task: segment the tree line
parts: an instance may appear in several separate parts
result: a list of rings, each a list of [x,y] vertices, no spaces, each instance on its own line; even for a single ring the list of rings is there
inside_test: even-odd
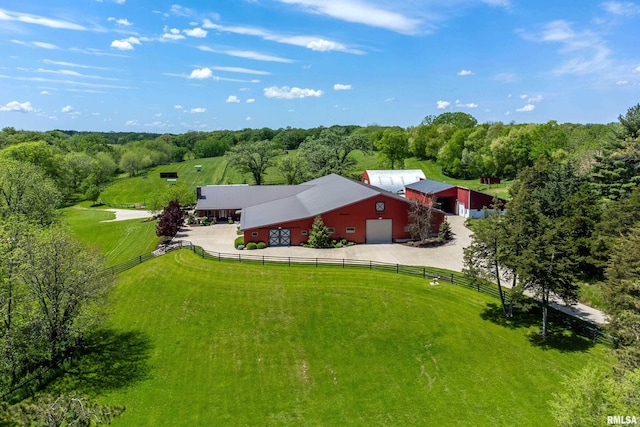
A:
[[[612,414],[635,414],[640,408],[640,272],[640,117],[640,103],[620,116],[613,138],[607,140],[588,163],[575,156],[558,156],[549,151],[518,173],[510,189],[510,200],[505,215],[494,213],[474,224],[472,242],[464,251],[465,273],[475,280],[491,280],[499,285],[503,315],[508,318],[519,315],[516,310],[525,311],[530,304],[539,305],[542,316],[541,339],[545,339],[561,332],[549,330],[548,307],[555,300],[569,304],[576,302],[579,296],[578,280],[598,278],[604,280],[603,297],[606,303],[609,320],[606,330],[614,339],[613,354],[617,363],[613,369],[591,366],[567,381],[569,391],[556,394],[553,404],[556,420],[560,425],[575,426],[600,425]],[[501,286],[506,279],[512,289],[509,303]],[[533,295],[535,300],[523,298],[524,294]]]
[[[2,158],[0,164],[0,425],[49,425],[47,420],[56,419],[61,423],[76,422],[80,425],[93,425],[100,420],[110,420],[112,412],[78,396],[64,396],[36,399],[20,402],[19,391],[30,382],[53,372],[87,345],[87,336],[99,327],[103,319],[102,308],[114,278],[105,272],[105,260],[99,250],[88,247],[74,239],[62,223],[57,209],[64,198],[56,182],[41,168],[27,161]]]

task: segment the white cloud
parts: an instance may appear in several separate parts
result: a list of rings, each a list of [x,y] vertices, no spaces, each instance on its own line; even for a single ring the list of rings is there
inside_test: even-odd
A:
[[[227,103],[239,103],[241,102],[239,98],[238,97],[234,95],[230,95],[226,100]]]
[[[247,116],[245,120],[247,121],[251,121],[252,119],[252,117],[251,116]]]
[[[44,90],[40,92],[40,94],[44,95],[48,95],[51,93],[45,90]]]
[[[518,97],[520,97],[520,99],[525,99],[529,96],[526,94],[522,94]]]
[[[516,112],[530,112],[534,110],[535,109],[535,105],[531,104],[527,104],[521,108],[516,109]]]
[[[84,31],[89,29],[84,26],[67,21],[60,20],[43,17],[38,15],[28,14],[1,9],[0,10],[0,21],[15,21],[43,26],[56,29],[78,30]]]
[[[389,97],[384,100],[384,102],[397,102],[397,98],[393,97]]]
[[[141,43],[139,39],[135,37],[130,37],[126,39],[116,40],[115,40],[111,43],[110,47],[120,50],[132,50],[134,49],[133,45],[141,45]]]
[[[479,104],[475,103],[463,103],[459,100],[456,100],[455,103],[456,107],[465,108],[477,108]]]
[[[536,95],[538,96],[528,98],[527,102],[530,103],[539,103],[543,101],[543,96],[541,95]]]
[[[212,67],[214,70],[221,71],[250,74],[261,75],[268,75],[272,74],[270,72],[250,69],[238,67],[233,67],[215,66],[217,67]]]
[[[482,0],[482,2],[490,6],[497,7],[501,7],[508,8],[512,5],[511,4],[510,0]]]
[[[246,103],[252,104],[250,103],[255,103],[256,100],[252,98],[248,99],[247,98]]]
[[[94,69],[107,70],[107,68],[94,66],[89,66],[75,63],[60,61],[56,61],[45,59],[42,62],[46,64],[55,65],[65,66],[68,67],[72,67],[88,69]]]
[[[174,104],[174,109],[183,109],[182,105],[176,104],[175,106]]]
[[[188,78],[193,79],[200,79],[198,80],[208,79],[213,77],[213,74],[211,69],[207,67],[199,69],[197,69],[193,70]]]
[[[633,75],[634,74],[636,74],[640,73],[640,66],[637,67],[632,70]]]
[[[640,6],[635,4],[631,2],[607,1],[602,4],[603,8],[608,12],[615,15],[627,16],[631,16],[635,15],[640,14]]]
[[[474,75],[474,72],[470,71],[472,70],[467,70],[463,69],[461,71],[457,73],[460,76]]]
[[[264,94],[267,98],[288,99],[300,99],[308,97],[320,97],[325,93],[321,90],[315,90],[307,88],[303,89],[296,87],[291,88],[287,86],[280,87],[272,87],[264,88]]]
[[[374,27],[381,28],[405,34],[411,34],[419,32],[421,24],[420,20],[414,19],[399,13],[357,0],[279,0],[283,3],[297,5],[306,10],[310,13],[324,15],[341,20],[349,22],[362,24]],[[387,2],[388,5],[394,4]]]
[[[183,30],[184,34],[191,37],[201,38],[205,38],[206,37],[208,33],[207,31],[202,29],[203,28],[195,28],[191,29]]]
[[[243,35],[259,37],[265,40],[307,48],[311,50],[323,52],[338,51],[355,54],[365,54],[362,50],[348,47],[342,43],[325,39],[326,38],[306,35],[286,35],[280,34],[264,29],[255,27],[235,26],[225,26],[214,23],[207,19],[205,19],[202,26],[209,29],[213,29],[217,31]]]
[[[190,110],[190,113],[203,113],[207,111],[207,109],[203,107],[199,107],[195,108],[191,108]]]
[[[125,122],[125,126],[134,126],[138,125],[138,120],[129,120]]]
[[[606,43],[599,34],[590,29],[579,31],[574,30],[569,22],[562,20],[555,20],[544,25],[539,33],[535,34],[522,33],[524,38],[535,42],[546,43],[556,43],[561,46],[557,53],[565,58],[564,62],[554,70],[555,74],[560,75],[568,74],[583,75],[599,72],[608,72],[612,67],[610,56],[611,52]]]
[[[126,19],[117,19],[114,17],[109,17],[107,20],[110,22],[116,22],[116,24],[124,26],[131,26],[134,24],[132,23]]]
[[[630,83],[626,80],[620,80],[616,82],[616,85],[623,86],[627,85]]]
[[[25,113],[36,112],[37,110],[33,108],[30,102],[25,102],[21,103],[17,101],[13,101],[8,103],[4,106],[0,107],[0,111],[4,111],[19,112]]]
[[[334,84],[333,88],[337,91],[351,90],[352,89],[352,85],[342,84]]]
[[[64,106],[61,110],[62,113],[71,113],[73,111],[73,107],[70,105]]]
[[[436,104],[437,105],[437,109],[446,109],[450,107],[451,105],[452,104],[448,101],[438,100]]]
[[[225,54],[231,56],[260,61],[274,62],[285,63],[293,63],[294,61],[290,59],[269,55],[268,55],[253,51],[231,50],[218,50],[211,48],[207,46],[199,46],[198,49],[203,51],[221,54]]]
[[[182,35],[178,29],[174,28],[168,29],[166,26],[164,29],[164,33],[161,38],[161,40],[178,40],[185,39],[185,36]]]
[[[44,42],[32,42],[32,44],[38,47],[46,49],[54,50],[59,49],[59,47],[53,44]]]

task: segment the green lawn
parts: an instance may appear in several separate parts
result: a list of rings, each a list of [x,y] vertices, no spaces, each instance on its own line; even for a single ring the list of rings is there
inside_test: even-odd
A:
[[[555,347],[533,345],[529,339],[536,326],[506,327],[492,320],[496,301],[470,290],[446,284],[431,287],[426,280],[387,273],[324,267],[261,266],[205,260],[183,249],[145,263],[122,274],[112,299],[109,331],[102,334],[93,354],[85,357],[77,368],[51,385],[53,391],[66,385],[88,393],[98,391],[100,402],[127,406],[125,414],[114,422],[114,426],[309,425],[402,425],[538,426],[552,425],[547,403],[565,376],[592,362],[607,363],[602,348],[580,338],[561,338]]]
[[[74,206],[62,210],[64,220],[69,226],[73,234],[82,241],[99,247],[106,256],[108,266],[114,265],[125,262],[138,256],[153,251],[160,240],[155,234],[156,221],[146,221],[138,219],[112,222],[100,222],[116,218],[115,214],[102,209],[88,208],[81,206]]]

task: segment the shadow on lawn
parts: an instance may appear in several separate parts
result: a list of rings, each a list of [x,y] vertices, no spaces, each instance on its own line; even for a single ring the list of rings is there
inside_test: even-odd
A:
[[[484,310],[480,315],[482,319],[490,321],[498,325],[512,329],[527,329],[534,328],[538,329],[528,333],[527,336],[531,344],[546,350],[553,349],[565,352],[583,352],[588,350],[596,344],[593,341],[576,333],[551,317],[549,318],[547,337],[543,337],[540,333],[541,328],[542,316],[540,308],[536,306],[530,308],[526,310],[520,310],[514,313],[513,317],[507,318],[504,314],[500,305],[495,303],[488,303]]]
[[[76,359],[48,389],[51,393],[52,389],[59,392],[72,391],[89,395],[96,395],[113,390],[125,387],[148,378],[150,373],[150,366],[148,362],[152,346],[150,338],[144,333],[139,331],[120,331],[109,329],[104,329],[95,332],[87,338],[86,344]]]

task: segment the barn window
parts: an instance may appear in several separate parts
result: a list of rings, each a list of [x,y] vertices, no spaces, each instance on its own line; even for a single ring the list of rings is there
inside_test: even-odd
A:
[[[257,237],[259,233],[255,231],[251,233],[252,238],[253,237]]]
[[[383,212],[385,209],[385,202],[381,201],[377,201],[375,205],[375,208],[377,212]]]
[[[331,234],[335,233],[335,228],[331,227],[328,228],[328,233]]]
[[[405,226],[404,227],[404,232],[406,233],[410,232],[410,227],[411,226],[407,225]]]
[[[308,231],[306,230],[301,230],[301,234],[302,236],[306,236],[308,233]]]
[[[350,234],[355,233],[356,229],[355,227],[346,227],[346,233]]]

